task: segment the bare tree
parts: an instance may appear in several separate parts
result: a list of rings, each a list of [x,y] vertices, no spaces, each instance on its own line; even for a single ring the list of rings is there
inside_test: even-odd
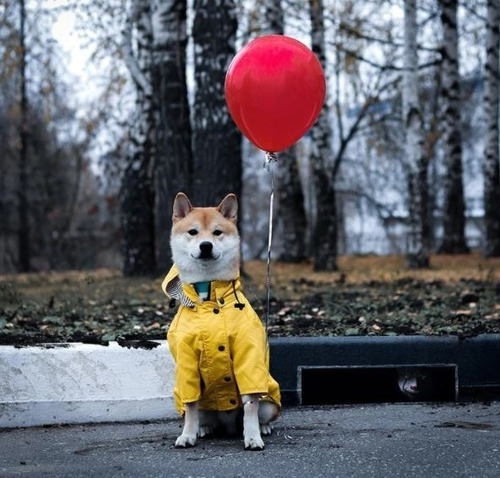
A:
[[[495,257],[500,256],[500,175],[499,152],[499,121],[498,117],[500,102],[499,94],[500,80],[499,56],[500,26],[500,0],[487,0],[487,19],[486,50],[484,106],[486,123],[486,138],[484,172],[484,192],[485,230],[484,253],[485,257]]]
[[[429,266],[429,256],[430,252],[428,214],[428,194],[427,173],[428,161],[424,150],[423,121],[419,98],[419,78],[417,40],[417,17],[416,0],[405,0],[404,9],[405,16],[404,41],[404,68],[402,97],[403,95],[403,122],[406,134],[405,151],[406,160],[409,167],[408,179],[409,189],[409,229],[407,241],[407,263],[410,268],[420,268]]]
[[[123,268],[126,275],[141,275],[167,269],[172,261],[169,244],[172,202],[178,190],[189,191],[192,167],[190,114],[186,81],[187,11],[187,0],[129,0],[123,4],[116,0],[101,4],[89,1],[79,8],[82,28],[91,20],[95,30],[94,36],[95,58],[110,56],[122,59],[129,72],[113,82],[114,75],[120,75],[119,64],[114,64],[108,76],[110,85],[131,81],[135,99],[134,111],[128,124],[129,130],[125,167],[107,164],[108,168],[122,177],[120,193],[124,264]],[[117,43],[113,31],[108,30],[109,24],[122,29],[122,41]],[[120,104],[121,91],[112,90],[105,96]],[[102,112],[105,122],[113,124],[113,115]],[[117,160],[115,154],[106,154],[106,162]],[[120,138],[114,140],[119,144]]]
[[[312,128],[312,150],[310,159],[312,166],[316,204],[316,221],[313,233],[312,248],[314,252],[314,269],[318,271],[332,271],[337,269],[337,243],[338,239],[336,197],[334,184],[335,176],[330,176],[328,164],[332,154],[331,141],[331,132],[329,120],[329,103],[325,101],[322,110],[316,123]],[[324,8],[322,0],[310,0],[309,4],[312,27],[312,50],[317,56],[326,72],[326,56],[325,39]]]
[[[438,0],[441,13],[442,37],[442,112],[443,134],[443,149],[446,174],[444,185],[443,240],[439,248],[440,253],[450,253],[454,254],[468,252],[468,248],[465,240],[465,207],[463,181],[462,150],[460,81],[458,57],[457,2],[453,0]]]
[[[191,193],[192,161],[190,112],[186,81],[186,53],[187,39],[186,18],[187,4],[186,0],[153,0],[154,45],[153,60],[153,82],[156,117],[156,160],[155,164],[156,228],[157,266],[159,270],[167,270],[171,262],[170,239],[172,207],[175,194],[180,191]]]
[[[225,75],[230,62],[235,54],[235,41],[237,26],[236,9],[234,1],[214,2],[210,0],[195,0],[193,28],[195,92],[192,118],[194,167],[193,174],[193,198],[196,205],[204,206],[217,204],[229,191],[241,196],[242,163],[241,158],[241,134],[231,119],[226,104],[224,92]]]
[[[54,16],[49,6],[21,0],[14,2],[3,2],[0,23],[0,54],[3,59],[0,69],[0,108],[1,112],[0,171],[1,180],[0,191],[0,268],[2,272],[25,271],[54,268],[63,254],[62,244],[73,221],[80,174],[82,170],[84,143],[80,130],[80,138],[76,139],[73,129],[78,122],[69,104],[66,85],[61,76],[65,66],[58,61],[60,50],[51,35]]]
[[[337,139],[333,145],[329,119],[330,114],[327,100],[318,119],[312,130],[312,150],[310,158],[315,192],[316,220],[313,232],[312,248],[314,255],[314,266],[316,270],[337,270],[338,240],[339,211],[337,201],[337,182],[340,177],[340,169],[348,154],[349,148],[361,131],[367,127],[372,117],[381,124],[385,119],[385,115],[372,114],[387,92],[392,93],[399,81],[399,77],[388,73],[391,69],[389,64],[375,66],[364,60],[362,55],[349,48],[347,39],[339,35],[334,42],[336,58],[335,70],[336,78],[336,87],[333,102],[335,108]],[[310,0],[309,5],[312,27],[312,48],[327,73],[323,2]],[[352,89],[359,106],[351,111],[348,119],[342,101],[339,87],[342,61],[344,70],[348,68],[353,83]],[[343,29],[353,11],[353,4],[348,3],[343,12],[335,12],[341,20],[337,32]],[[374,73],[365,81],[359,73],[361,64],[368,64]],[[363,23],[361,19],[355,17],[354,22]]]
[[[27,123],[28,113],[28,104],[26,82],[26,15],[25,0],[19,0],[19,14],[20,18],[19,39],[19,49],[20,55],[19,66],[20,90],[19,148],[19,171],[18,194],[18,215],[19,219],[18,234],[18,255],[19,267],[22,272],[28,272],[31,268],[31,256],[30,233],[29,211],[28,190],[29,192],[28,175],[29,166],[28,161],[28,127]]]
[[[155,135],[155,117],[152,82],[152,46],[153,36],[150,0],[134,0],[129,15],[123,34],[124,42],[123,52],[133,81],[137,90],[135,118],[130,130],[130,147],[128,153],[126,168],[123,175],[120,194],[121,202],[121,218],[123,237],[124,275],[143,275],[150,274],[156,269],[155,254],[155,229],[154,210],[155,203],[153,178],[156,140]],[[133,38],[136,38],[137,45],[133,46]]]

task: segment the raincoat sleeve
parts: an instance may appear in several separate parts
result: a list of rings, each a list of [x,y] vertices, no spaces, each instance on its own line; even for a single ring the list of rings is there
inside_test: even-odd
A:
[[[179,335],[176,330],[171,330],[168,335],[168,339],[169,347],[176,363],[176,378],[182,377],[182,380],[176,380],[174,393],[176,397],[176,401],[179,401],[177,408],[181,409],[183,403],[189,403],[200,400],[201,396],[201,383],[198,365],[199,361],[199,352],[192,342],[193,338],[189,336]]]

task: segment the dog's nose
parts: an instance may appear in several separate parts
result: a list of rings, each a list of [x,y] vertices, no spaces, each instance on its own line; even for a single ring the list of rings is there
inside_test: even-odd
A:
[[[199,246],[201,253],[203,256],[212,254],[211,253],[213,248],[213,244],[211,242],[206,241],[202,242],[201,242]]]

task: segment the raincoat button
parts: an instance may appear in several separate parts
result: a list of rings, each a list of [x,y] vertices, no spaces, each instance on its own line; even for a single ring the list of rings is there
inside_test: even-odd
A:
[[[218,350],[222,352],[223,351],[225,350],[225,346],[224,345],[220,345],[218,348]]]
[[[221,305],[224,305],[225,301],[222,297],[221,299],[220,297],[219,302]]]
[[[219,309],[218,308],[214,308],[213,311],[214,314],[218,314],[219,313]]]
[[[236,400],[232,399],[231,398],[230,402],[233,406],[234,405],[237,403]]]
[[[230,382],[231,380],[231,378],[227,376],[225,378],[224,376],[224,380],[227,382]]]

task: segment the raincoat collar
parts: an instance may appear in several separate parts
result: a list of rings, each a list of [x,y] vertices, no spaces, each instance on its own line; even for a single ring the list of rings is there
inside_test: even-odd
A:
[[[193,284],[183,283],[179,276],[179,271],[176,265],[174,264],[165,278],[162,283],[162,289],[169,298],[178,300],[183,305],[190,307],[202,304]],[[219,302],[233,296],[235,300],[239,302],[237,293],[241,288],[241,283],[239,277],[231,281],[214,281],[210,282],[209,299],[203,302]]]

